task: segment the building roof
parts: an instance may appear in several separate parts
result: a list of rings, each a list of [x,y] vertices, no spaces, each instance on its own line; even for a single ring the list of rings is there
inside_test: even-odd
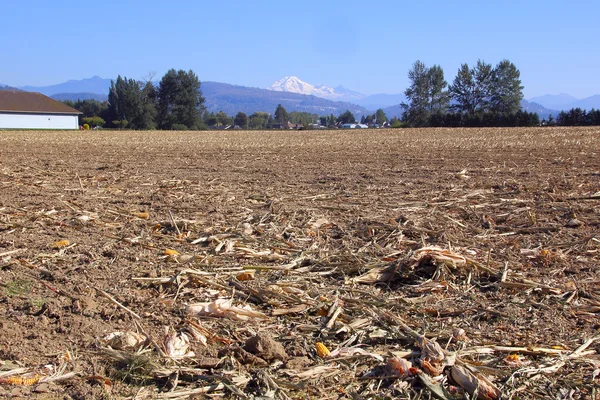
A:
[[[0,112],[21,113],[66,114],[81,114],[81,112],[60,102],[55,100],[40,93],[19,91],[0,91]]]

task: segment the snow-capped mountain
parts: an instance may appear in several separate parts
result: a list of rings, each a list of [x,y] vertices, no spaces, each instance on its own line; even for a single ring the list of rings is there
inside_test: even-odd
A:
[[[277,81],[267,88],[268,90],[301,94],[310,95],[330,100],[339,101],[346,101],[351,102],[365,97],[363,94],[349,90],[341,86],[334,88],[323,85],[315,85],[305,82],[294,76],[290,76]]]

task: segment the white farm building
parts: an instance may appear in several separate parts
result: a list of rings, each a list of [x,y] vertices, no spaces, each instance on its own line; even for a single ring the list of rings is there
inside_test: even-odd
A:
[[[0,90],[0,129],[79,129],[78,116],[80,112],[60,102],[39,93],[16,91]]]

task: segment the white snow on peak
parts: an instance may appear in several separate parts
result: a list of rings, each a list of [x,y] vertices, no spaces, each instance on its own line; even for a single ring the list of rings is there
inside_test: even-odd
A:
[[[347,101],[353,98],[360,98],[364,96],[355,92],[347,91],[343,93],[336,92],[335,88],[328,87],[324,85],[320,85],[316,86],[301,80],[297,77],[293,76],[289,76],[277,81],[267,88],[268,90],[286,92],[308,95],[314,95],[314,96],[331,100]]]

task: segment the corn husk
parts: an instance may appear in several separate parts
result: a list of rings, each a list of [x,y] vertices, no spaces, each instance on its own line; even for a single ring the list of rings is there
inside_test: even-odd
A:
[[[190,339],[188,335],[183,332],[177,333],[173,328],[169,327],[165,327],[165,331],[163,341],[165,352],[167,356],[173,359],[179,359],[183,358],[192,357],[195,355],[193,351],[190,350]]]
[[[108,346],[115,350],[127,350],[136,351],[141,348],[144,343],[146,339],[141,335],[135,332],[129,331],[123,332],[117,331],[109,334],[102,339],[103,343]]]
[[[260,312],[253,310],[250,305],[238,306],[234,306],[231,299],[218,299],[212,302],[195,303],[188,305],[187,310],[188,313],[194,315],[201,315],[217,317],[229,318],[231,319],[245,321],[253,319],[268,319],[268,316]]]
[[[454,365],[448,372],[449,376],[455,383],[472,396],[476,394],[478,400],[491,400],[500,399],[502,395],[501,391],[488,379],[483,375],[478,372],[472,370],[465,366]]]

